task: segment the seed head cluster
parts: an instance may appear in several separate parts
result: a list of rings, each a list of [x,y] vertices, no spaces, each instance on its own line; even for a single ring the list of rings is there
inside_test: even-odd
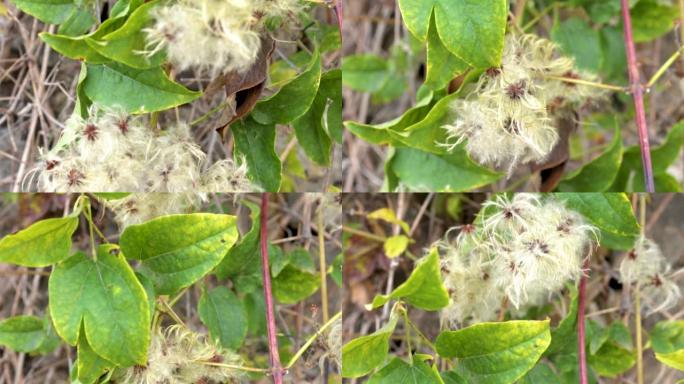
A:
[[[497,167],[507,166],[509,174],[520,164],[544,161],[559,140],[558,130],[554,124],[554,116],[559,114],[563,106],[584,103],[588,98],[599,96],[595,88],[554,79],[559,78],[593,80],[593,75],[577,71],[573,59],[559,55],[557,45],[534,35],[516,35],[510,34],[506,36],[501,67],[488,69],[480,78],[474,89],[463,99],[458,99],[453,106],[456,117],[454,122],[444,127],[448,134],[447,147],[452,151],[463,142],[467,151],[473,159],[482,164]]]
[[[449,326],[461,325],[468,322],[490,321],[497,318],[497,312],[505,301],[517,309],[529,305],[539,304],[564,287],[567,282],[579,279],[583,272],[582,265],[591,248],[597,230],[586,222],[581,215],[565,207],[562,202],[552,197],[535,194],[516,194],[512,199],[502,194],[485,203],[476,223],[453,228],[449,232],[460,229],[458,236],[452,240],[444,240],[437,244],[442,252],[442,275],[445,286],[450,294],[450,304],[442,313],[442,321]]]
[[[148,361],[145,366],[135,366],[115,371],[112,379],[112,383],[139,384],[154,384],[161,383],[176,384],[199,383],[236,383],[243,376],[241,371],[234,369],[213,365],[205,363],[212,363],[241,366],[242,360],[239,355],[218,346],[203,335],[191,331],[179,325],[169,327],[165,332],[158,331],[153,335],[149,350]]]
[[[670,271],[671,267],[663,255],[659,246],[648,238],[641,236],[635,244],[634,249],[627,253],[619,266],[620,278],[623,283],[639,285],[643,303],[649,310],[649,314],[668,309],[676,305],[682,296],[679,286],[667,276]]]
[[[292,20],[302,8],[301,0],[177,0],[166,5],[154,8],[152,12],[154,23],[150,28],[145,29],[148,45],[148,55],[152,55],[165,49],[167,59],[179,70],[195,69],[201,72],[208,72],[212,75],[230,71],[245,72],[256,60],[261,44],[261,37],[265,30],[266,23],[275,19],[283,21]]]
[[[246,164],[239,166],[231,160],[223,160],[209,165],[206,155],[192,137],[189,126],[182,123],[174,125],[160,132],[155,132],[146,125],[140,117],[129,116],[121,111],[91,107],[88,118],[73,117],[68,120],[58,143],[48,152],[43,154],[43,161],[31,174],[38,174],[38,189],[48,192],[114,192],[119,191],[142,192],[243,192],[258,189],[248,181]]]

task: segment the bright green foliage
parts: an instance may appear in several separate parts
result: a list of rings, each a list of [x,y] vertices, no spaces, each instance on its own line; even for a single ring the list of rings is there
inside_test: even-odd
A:
[[[288,124],[305,114],[311,106],[317,94],[321,79],[321,61],[320,52],[316,51],[311,58],[311,60],[305,69],[295,78],[281,87],[275,94],[258,102],[251,114],[254,120],[262,124]]]
[[[362,376],[367,374],[384,362],[388,354],[390,338],[396,326],[398,319],[397,315],[393,312],[387,324],[372,334],[360,337],[352,340],[343,346],[342,351],[342,376],[349,378]]]
[[[49,279],[49,309],[57,332],[68,344],[77,345],[81,329],[95,353],[118,365],[127,366],[146,363],[148,346],[150,338],[149,332],[150,320],[146,294],[131,268],[113,245],[103,245],[98,248],[97,260],[88,258],[85,254],[79,252],[56,266]]]
[[[388,178],[394,177],[394,180],[389,180],[386,188],[390,191],[395,190],[400,184],[413,190],[420,191],[459,192],[476,189],[492,183],[500,179],[504,174],[490,170],[475,163],[468,155],[463,147],[459,146],[453,153],[440,155],[430,153],[411,148],[397,148],[386,164]],[[420,167],[415,166],[420,163]]]
[[[41,220],[18,232],[4,237],[0,242],[0,262],[32,267],[42,267],[57,263],[68,257],[72,242],[71,237],[78,226],[78,213],[62,218]]]
[[[383,368],[369,378],[368,384],[431,384],[440,382],[439,374],[432,369],[424,362],[415,358],[412,365],[400,359],[395,357]]]
[[[82,329],[79,336],[77,355],[77,375],[80,382],[84,384],[89,384],[97,382],[97,380],[105,371],[114,367],[115,365],[97,354],[88,343],[85,335],[85,331]]]
[[[559,323],[555,328],[551,329],[551,343],[543,355],[546,356],[556,353],[564,352],[569,349],[574,351],[577,341],[576,329],[577,325],[578,301],[578,289],[570,284],[569,288],[571,298],[571,302],[569,310],[567,314]]]
[[[561,200],[565,201],[568,207],[582,214],[589,222],[600,230],[600,242],[602,246],[623,250],[631,249],[640,233],[640,229],[632,210],[631,204],[626,194],[620,193],[559,193],[555,195]]]
[[[207,327],[212,338],[220,342],[222,346],[229,349],[236,350],[240,347],[247,333],[247,317],[244,305],[232,291],[225,287],[220,286],[208,291],[203,289],[198,306],[199,315],[201,320]]]
[[[513,383],[533,368],[551,342],[551,336],[548,319],[544,321],[512,321],[496,323],[481,323],[456,331],[446,331],[441,333],[436,340],[437,351],[441,356],[459,359],[455,370],[469,382],[500,384]]]
[[[262,124],[250,117],[243,119],[233,123],[230,128],[235,141],[234,148],[234,157],[239,164],[244,160],[248,166],[248,175],[252,181],[259,185],[266,191],[276,192],[280,189],[281,179],[281,162],[275,151],[276,128],[274,124]]]
[[[440,309],[448,305],[449,297],[441,279],[440,264],[439,256],[436,249],[432,249],[428,255],[418,263],[408,279],[402,284],[395,289],[388,295],[378,295],[374,298],[370,308],[377,308],[383,305],[392,299],[402,300],[414,306],[425,310],[432,311]]]
[[[121,28],[98,39],[85,38],[88,45],[102,55],[110,59],[134,68],[145,69],[159,66],[162,62],[164,58],[164,53],[158,53],[151,57],[149,57],[144,53],[147,49],[145,35],[142,29],[148,26],[151,21],[150,10],[159,4],[159,0],[146,3],[135,10],[126,21]]]
[[[657,359],[664,364],[677,369],[684,371],[684,321],[679,320],[675,321],[663,321],[656,324],[650,332],[650,343]]]
[[[221,279],[235,279],[239,276],[256,276],[261,280],[261,263],[259,246],[260,244],[260,206],[247,201],[242,202],[251,212],[250,216],[252,225],[249,231],[243,235],[239,242],[235,246],[231,248],[226,256],[221,262],[216,269],[216,275]]]
[[[557,190],[565,192],[597,192],[606,191],[612,184],[619,171],[622,160],[622,139],[619,128],[616,128],[612,143],[609,146],[601,155],[572,173],[567,175],[558,185]]]
[[[88,64],[88,74],[83,84],[85,94],[93,101],[109,107],[120,106],[130,113],[139,114],[164,110],[190,102],[201,96],[200,92],[192,91],[170,80],[163,70],[159,67],[141,70],[133,68],[117,63],[109,63],[100,65]]]
[[[309,158],[320,165],[329,166],[331,162],[331,154],[332,138],[341,143],[342,127],[342,100],[340,84],[342,76],[340,70],[334,70],[323,74],[317,94],[311,106],[307,112],[292,122],[293,127],[298,141]]]
[[[460,0],[398,0],[404,22],[413,35],[423,42],[428,39],[430,19],[434,11],[437,32],[445,47],[455,55],[472,66],[479,68],[486,68],[499,66],[501,62],[508,7],[507,0],[488,0],[482,1]]]
[[[468,64],[450,52],[444,45],[437,32],[434,15],[430,22],[430,27],[427,39],[427,56],[425,85],[436,90],[443,88],[453,79],[464,72],[469,68]]]
[[[667,169],[679,158],[684,142],[684,122],[680,122],[671,128],[664,143],[656,147],[651,146],[651,152],[655,182],[656,192],[676,192],[681,191],[681,187],[675,178],[667,173]],[[640,148],[636,145],[625,149],[623,155],[623,160],[618,174],[610,190],[613,191],[628,191],[643,192],[645,188]]]
[[[43,319],[33,316],[16,316],[0,321],[0,345],[8,347],[18,352],[33,352],[39,349],[45,340],[46,334],[45,323]]]
[[[204,213],[162,216],[142,224],[128,226],[121,235],[120,243],[122,252],[127,258],[141,261],[141,269],[154,283],[156,292],[160,294],[170,294],[194,283],[212,270],[220,262],[237,240],[238,236],[235,216]]]
[[[294,304],[310,296],[318,290],[320,283],[320,279],[318,275],[297,268],[292,265],[286,265],[283,269],[273,281],[273,291],[274,295],[278,301],[284,304]]]
[[[635,352],[632,347],[631,336],[628,329],[622,323],[615,323],[608,328],[602,328],[597,324],[588,320],[589,330],[587,337],[589,341],[587,361],[591,368],[601,376],[614,377],[629,370],[635,364],[636,360]]]
[[[361,54],[357,55],[351,55],[343,57],[342,66],[342,80],[344,85],[350,88],[358,91],[371,93],[379,91],[387,82],[389,78],[388,64],[387,60],[375,55],[369,54]]]
[[[22,11],[33,16],[46,23],[53,24],[60,24],[68,20],[78,9],[73,0],[11,0]]]
[[[669,6],[661,4],[656,0],[639,0],[635,6],[630,11],[635,42],[645,42],[653,40],[672,30],[678,17],[679,11],[676,6]]]

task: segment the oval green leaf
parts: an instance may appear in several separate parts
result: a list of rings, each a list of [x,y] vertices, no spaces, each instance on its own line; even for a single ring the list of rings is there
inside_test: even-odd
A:
[[[416,307],[429,311],[434,311],[442,308],[448,305],[449,301],[449,296],[447,291],[442,282],[440,268],[440,261],[437,249],[432,249],[428,256],[418,262],[415,268],[407,280],[388,295],[377,295],[369,306],[370,309],[377,308],[383,305],[392,299],[400,299]]]
[[[150,319],[146,295],[142,286],[137,280],[133,271],[121,255],[116,255],[118,249],[113,245],[103,245],[98,248],[97,260],[89,259],[84,253],[78,253],[56,266],[49,279],[49,309],[57,333],[69,344],[76,345],[79,340],[81,328],[95,353],[120,366],[130,366],[136,364],[146,364],[148,346],[150,339],[149,329]]]
[[[240,347],[247,333],[247,316],[244,305],[232,291],[225,287],[220,286],[209,291],[203,290],[198,306],[198,310],[201,321],[207,327],[212,338],[220,343],[223,347],[236,350]]]
[[[17,233],[6,236],[0,241],[0,261],[28,267],[41,267],[60,262],[68,257],[72,242],[71,237],[78,226],[78,214],[60,218],[47,219],[36,222],[27,228],[22,230]]]
[[[352,340],[343,346],[342,351],[342,377],[351,378],[362,376],[367,374],[384,362],[388,354],[390,337],[394,331],[399,317],[393,313],[386,325],[370,335],[360,337]]]
[[[139,225],[128,226],[121,235],[120,243],[122,252],[127,258],[141,261],[141,271],[154,282],[155,290],[158,294],[170,294],[195,282],[212,270],[220,262],[237,240],[238,235],[235,216],[206,213],[195,213],[195,214],[163,216]]]
[[[16,316],[0,321],[0,344],[8,347],[18,352],[32,352],[39,348],[45,339],[45,332],[43,319],[33,316]]]
[[[436,344],[437,352],[444,357],[458,359],[458,364],[455,370],[469,382],[474,382],[482,384],[504,384],[513,383],[522,377],[533,368],[551,342],[549,319],[542,321],[511,321],[495,323],[481,323],[456,331],[444,331],[437,337]]]
[[[130,113],[139,114],[164,110],[190,102],[201,96],[200,92],[191,91],[183,86],[170,80],[160,67],[142,70],[133,68],[117,63],[100,64],[87,64],[87,76],[83,84],[85,94],[93,101],[109,107],[120,106]]]
[[[369,378],[368,384],[394,384],[398,383],[405,384],[436,384],[441,382],[440,376],[426,363],[415,358],[412,365],[399,358],[395,357],[385,366]]]

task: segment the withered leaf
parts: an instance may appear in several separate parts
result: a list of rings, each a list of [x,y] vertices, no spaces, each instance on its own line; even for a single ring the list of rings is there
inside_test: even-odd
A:
[[[236,120],[241,118],[250,112],[258,100],[264,88],[268,75],[269,63],[273,52],[275,48],[275,41],[269,37],[264,37],[262,40],[261,49],[256,61],[250,69],[244,73],[240,73],[233,71],[223,74],[211,82],[205,91],[205,97],[211,97],[224,87],[227,99],[234,98],[234,112],[227,122],[223,122],[216,130],[224,137],[227,127]]]

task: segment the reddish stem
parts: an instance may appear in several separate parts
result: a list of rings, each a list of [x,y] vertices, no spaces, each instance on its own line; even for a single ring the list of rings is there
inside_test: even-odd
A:
[[[589,266],[589,258],[587,258],[584,263],[582,276],[579,283],[577,324],[578,344],[578,354],[579,364],[580,384],[588,384],[586,355],[585,342],[585,316],[586,294],[586,290],[587,276],[590,271]]]
[[[342,33],[343,21],[343,9],[342,0],[337,0],[335,3],[334,9],[336,14],[339,28],[340,35]]]
[[[268,217],[268,206],[269,194],[263,192],[261,202],[260,229],[260,240],[262,260],[262,272],[266,312],[269,350],[271,367],[274,381],[275,384],[283,384],[283,371],[280,360],[277,341],[273,299],[269,266],[268,243],[268,233],[267,229]]]
[[[633,96],[636,115],[636,124],[638,129],[644,175],[646,187],[646,191],[650,193],[655,192],[647,124],[643,99],[643,90],[641,83],[640,75],[637,64],[636,52],[634,42],[632,30],[631,19],[628,0],[621,0],[626,50],[631,92]]]

